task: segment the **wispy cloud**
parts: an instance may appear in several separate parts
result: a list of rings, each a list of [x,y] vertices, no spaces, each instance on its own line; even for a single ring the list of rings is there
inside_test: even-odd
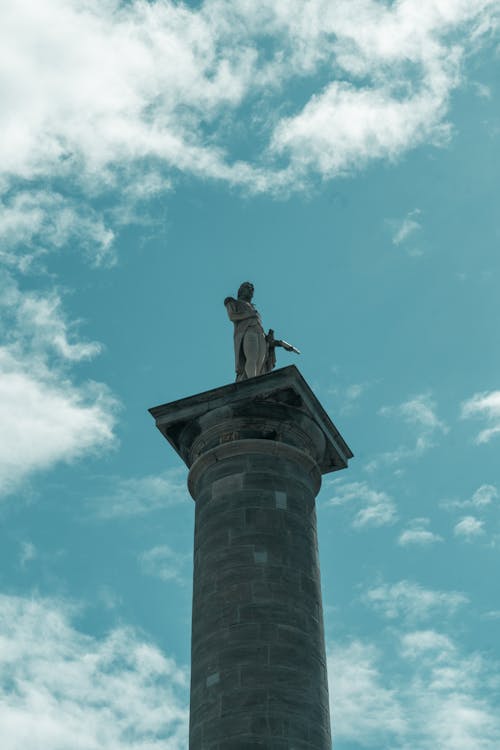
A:
[[[419,658],[423,654],[429,654],[429,652],[434,652],[446,656],[455,649],[453,642],[447,635],[431,630],[417,630],[402,635],[400,644],[402,654],[406,657],[412,660]]]
[[[490,484],[483,484],[475,491],[471,499],[471,504],[478,508],[488,506],[495,500],[499,498],[499,494],[497,488]]]
[[[8,195],[0,204],[0,260],[24,272],[30,268],[35,260],[48,253],[61,249],[70,244],[76,245],[79,251],[86,255],[93,265],[111,265],[115,259],[113,248],[114,232],[104,224],[103,218],[88,206],[66,198],[58,193],[45,190],[24,190]]]
[[[345,393],[346,398],[350,401],[354,401],[360,398],[366,388],[365,384],[355,383],[357,384],[352,384],[346,388]]]
[[[351,413],[357,407],[365,394],[372,384],[368,382],[352,382],[348,385],[339,383],[340,378],[336,368],[332,368],[336,376],[334,382],[328,387],[328,396],[333,398],[336,410],[343,414]]]
[[[28,563],[36,559],[37,555],[37,551],[35,545],[31,542],[25,541],[21,543],[21,549],[19,559],[19,563],[21,568],[25,568]]]
[[[463,402],[461,406],[461,416],[463,419],[474,418],[484,419],[489,426],[479,432],[475,439],[476,444],[483,444],[489,442],[492,438],[500,433],[500,390],[495,391],[475,393],[471,398]]]
[[[142,515],[185,502],[192,502],[187,490],[184,470],[175,468],[166,471],[161,474],[127,478],[119,477],[108,477],[106,481],[109,486],[109,490],[92,499],[91,506],[93,514],[102,519],[127,518]]]
[[[409,239],[413,238],[422,228],[419,218],[421,214],[421,210],[417,208],[409,212],[403,219],[397,220],[387,220],[392,232],[392,241],[394,245],[399,246],[407,243]],[[412,244],[411,248],[407,251],[409,255],[421,255],[423,252]]]
[[[420,209],[414,209],[407,214],[404,219],[399,222],[397,227],[395,227],[395,232],[393,238],[393,244],[398,245],[407,239],[421,228],[421,225],[417,218],[421,213]]]
[[[394,584],[382,584],[368,590],[363,598],[365,602],[386,618],[391,619],[401,618],[411,621],[424,620],[439,613],[441,617],[452,614],[460,607],[468,602],[468,598],[463,593],[454,591],[450,592],[426,589],[414,582],[404,580]]]
[[[497,488],[493,485],[489,484],[483,484],[477,488],[470,499],[464,500],[443,500],[440,506],[447,510],[452,510],[462,508],[474,508],[477,512],[481,512],[489,508],[494,500],[498,499],[499,495]]]
[[[465,500],[452,499],[448,500],[443,500],[440,504],[442,508],[453,513],[469,511],[469,515],[462,515],[454,524],[453,532],[455,536],[469,542],[481,539],[486,533],[496,517],[494,502],[499,496],[497,488],[490,484],[481,484],[474,492],[471,497]]]
[[[394,523],[397,517],[396,506],[393,500],[387,493],[373,489],[365,482],[342,483],[342,480],[333,480],[334,494],[325,504],[333,506],[352,504],[357,508],[352,524],[355,529],[362,529],[368,527],[378,527]]]
[[[412,545],[424,547],[435,543],[442,542],[443,538],[439,535],[429,530],[428,526],[430,522],[428,518],[416,518],[411,521],[408,528],[402,531],[398,538],[398,544],[401,546],[408,546]]]
[[[465,516],[459,521],[457,523],[454,528],[454,534],[459,537],[462,537],[469,541],[484,534],[484,522],[481,520],[473,516]]]
[[[476,94],[479,98],[484,99],[490,100],[492,97],[492,92],[491,87],[485,84],[475,81],[472,85],[474,90]]]
[[[442,432],[446,432],[448,428],[443,421],[438,418],[436,411],[436,401],[427,393],[419,394],[396,406],[384,406],[379,410],[379,414],[386,416],[395,416],[400,417],[407,423],[416,425],[427,431],[432,432],[438,430]]]
[[[415,445],[402,445],[391,451],[387,451],[377,456],[365,467],[367,471],[373,471],[381,463],[393,465],[405,460],[418,458],[435,445],[436,437],[438,433],[444,434],[448,432],[448,427],[437,415],[437,404],[429,393],[422,393],[414,396],[398,405],[384,406],[380,408],[378,414],[384,417],[399,418],[413,427],[415,435]]]
[[[71,610],[59,602],[35,598],[0,596],[0,638],[3,646],[0,652],[1,675],[0,692],[2,707],[0,714],[0,733],[4,750],[38,750],[42,747],[53,750],[78,747],[93,750],[104,747],[122,750],[135,750],[139,748],[181,750],[187,746],[188,707],[187,702],[188,679],[186,671],[130,629],[122,628],[111,631],[105,638],[95,638],[78,631],[71,622]]]
[[[448,635],[432,630],[418,630],[394,635],[386,649],[358,639],[347,643],[332,643],[328,651],[330,694],[334,740],[377,750],[382,747],[404,750],[472,750],[496,750],[500,742],[500,721],[497,708],[487,690],[494,684],[497,665],[491,665],[478,653],[466,654]]]
[[[99,342],[87,342],[79,340],[77,336],[78,321],[69,324],[64,313],[61,296],[53,289],[44,293],[22,290],[7,273],[0,276],[0,309],[3,313],[3,325],[1,326],[4,340],[11,344],[11,349],[19,354],[22,350],[34,357],[47,359],[47,355],[57,355],[62,361],[75,362],[94,358],[102,350]]]
[[[187,570],[187,564],[192,558],[190,554],[186,553],[180,553],[173,550],[167,545],[158,545],[142,553],[139,557],[139,561],[142,569],[145,574],[157,577],[164,581],[171,581],[183,584],[187,583],[190,579],[190,571]]]
[[[482,750],[493,750],[500,741],[500,724],[497,711],[490,698],[488,689],[492,684],[494,665],[489,665],[479,653],[465,654],[445,635],[428,631],[419,631],[403,635],[401,639],[402,654],[407,658],[409,666],[413,665],[413,672],[406,703],[409,708],[410,736],[402,747],[406,750],[415,746],[414,738],[420,736],[420,746],[425,750],[438,747],[443,750],[478,748]],[[426,721],[422,723],[421,716],[426,716]]]

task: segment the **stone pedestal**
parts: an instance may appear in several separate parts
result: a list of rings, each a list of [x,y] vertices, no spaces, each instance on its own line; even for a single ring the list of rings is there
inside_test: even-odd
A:
[[[298,371],[294,366],[151,409],[158,428],[190,468],[188,486],[196,505],[195,521],[191,677],[190,750],[331,750],[328,692],[316,527],[315,498],[321,483],[321,474],[346,467],[352,453]]]

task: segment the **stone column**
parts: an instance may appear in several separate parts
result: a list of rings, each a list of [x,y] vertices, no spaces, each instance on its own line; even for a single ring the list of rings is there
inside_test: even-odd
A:
[[[296,368],[290,367],[150,410],[162,432],[190,468],[188,486],[196,505],[195,522],[191,668],[190,750],[331,750],[328,692],[316,525],[315,500],[323,473],[346,467],[351,452]]]

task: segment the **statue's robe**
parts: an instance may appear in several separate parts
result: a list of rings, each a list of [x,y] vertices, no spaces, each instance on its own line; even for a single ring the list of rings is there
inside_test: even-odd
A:
[[[243,350],[243,339],[248,329],[252,327],[256,328],[265,336],[260,316],[258,312],[252,303],[244,300],[228,297],[224,302],[228,315],[234,326],[234,338],[235,368],[238,380],[245,377],[245,358]],[[268,357],[266,356],[260,375],[267,372],[267,365]]]

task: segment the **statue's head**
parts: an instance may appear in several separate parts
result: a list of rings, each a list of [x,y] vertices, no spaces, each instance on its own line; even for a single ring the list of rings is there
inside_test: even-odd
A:
[[[238,290],[238,299],[242,299],[249,302],[252,298],[254,293],[254,285],[250,282],[246,281],[241,284]]]

